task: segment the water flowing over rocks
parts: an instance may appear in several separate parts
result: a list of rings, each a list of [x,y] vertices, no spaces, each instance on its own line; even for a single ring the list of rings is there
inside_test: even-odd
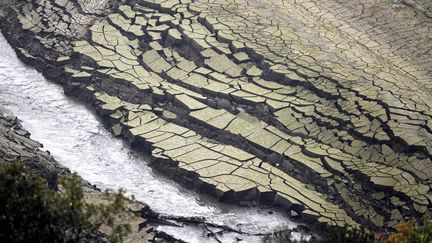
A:
[[[16,117],[10,112],[0,105],[0,161],[5,162],[12,162],[18,160],[28,165],[31,171],[46,178],[50,187],[56,188],[57,184],[57,179],[59,175],[64,175],[69,173],[68,169],[59,165],[47,151],[44,151],[41,144],[31,139],[28,131],[24,129]]]
[[[62,84],[66,92],[94,106],[114,135],[124,137],[135,149],[151,154],[152,165],[186,185],[226,201],[246,204],[269,203],[287,209],[292,219],[306,223],[316,229],[330,225],[358,227],[362,225],[371,230],[390,228],[407,219],[419,219],[431,209],[432,141],[432,113],[431,104],[432,58],[430,54],[432,34],[431,4],[426,1],[403,1],[399,7],[388,1],[370,3],[358,0],[345,2],[321,0],[310,1],[236,0],[149,0],[121,1],[114,4],[110,1],[48,0],[22,1],[13,4],[3,0],[1,26],[2,31],[24,61],[40,70],[47,77]]]

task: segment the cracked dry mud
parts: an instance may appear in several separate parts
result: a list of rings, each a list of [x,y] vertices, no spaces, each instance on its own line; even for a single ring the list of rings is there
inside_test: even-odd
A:
[[[372,230],[391,228],[407,219],[418,220],[431,209],[432,141],[432,4],[425,0],[394,1],[282,0],[136,0],[114,4],[110,1],[84,0],[42,0],[14,3],[3,0],[1,29],[23,59],[65,86],[66,91],[96,106],[115,135],[125,137],[135,144],[137,149],[150,152],[154,165],[177,179],[227,201],[258,201],[275,204],[287,209],[291,218],[315,226],[334,225],[356,227],[363,226]]]

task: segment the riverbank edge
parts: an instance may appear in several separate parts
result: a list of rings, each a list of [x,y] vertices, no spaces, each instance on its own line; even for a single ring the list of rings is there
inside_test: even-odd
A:
[[[32,139],[30,134],[22,125],[19,119],[10,111],[0,105],[0,162],[4,163],[18,161],[28,166],[31,172],[46,179],[49,187],[54,190],[58,190],[58,179],[64,176],[70,175],[71,171],[67,168],[63,166],[51,155],[49,151],[44,148],[42,144]],[[125,242],[134,242],[130,240],[138,237],[146,242],[150,242],[154,240],[156,236],[152,226],[148,224],[148,220],[144,215],[150,215],[154,218],[159,217],[145,204],[128,198],[125,205],[128,209],[127,213],[130,217],[128,222],[131,227],[131,232],[126,237]],[[88,203],[99,203],[107,200],[103,191],[80,177],[85,199]]]

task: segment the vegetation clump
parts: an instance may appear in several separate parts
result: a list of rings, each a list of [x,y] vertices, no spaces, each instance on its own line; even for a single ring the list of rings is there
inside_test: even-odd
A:
[[[325,236],[319,239],[314,238],[310,240],[293,240],[290,233],[280,233],[276,235],[265,238],[263,242],[270,243],[315,243],[313,242],[322,243],[432,243],[432,219],[426,217],[421,224],[417,224],[411,221],[404,223],[398,225],[395,232],[383,233],[376,233],[368,232],[363,229],[352,229],[337,227],[330,228]]]
[[[45,179],[30,172],[26,166],[18,162],[8,163],[0,163],[0,242],[96,242],[101,240],[111,242],[121,242],[123,238],[130,230],[128,224],[118,224],[119,219],[125,217],[126,205],[126,199],[121,191],[117,193],[105,192],[110,203],[95,204],[86,202],[80,178],[76,175],[65,176],[59,180],[59,191],[49,189]],[[102,228],[106,229],[106,234],[101,233]]]
[[[426,217],[421,225],[415,223],[411,221],[403,224],[401,224],[397,227],[397,231],[386,235],[382,235],[380,238],[380,243],[428,243],[432,242],[432,220],[428,217]]]

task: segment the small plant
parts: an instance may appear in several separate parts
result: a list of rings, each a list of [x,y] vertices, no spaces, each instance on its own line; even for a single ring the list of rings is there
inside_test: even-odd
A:
[[[84,199],[84,195],[78,175],[73,175],[61,178],[59,183],[61,192],[48,189],[45,178],[31,174],[26,166],[18,162],[0,164],[0,242],[79,242],[90,241],[101,237],[100,231],[102,227],[108,228],[109,233],[105,235],[105,239],[110,242],[121,242],[126,233],[130,230],[128,224],[117,224],[117,220],[125,216],[125,198],[121,191],[117,193],[105,192],[110,203],[100,204],[87,203]]]
[[[264,237],[263,242],[266,243],[304,243],[308,242],[315,243],[315,242],[322,243],[371,243],[375,242],[375,237],[373,233],[369,233],[362,229],[351,229],[339,227],[332,227],[328,229],[328,232],[323,238],[317,239],[313,236],[311,240],[303,240],[305,239],[298,240],[292,239],[290,232],[282,232],[277,234]]]
[[[421,225],[413,222],[408,222],[398,225],[395,232],[380,234],[369,233],[362,229],[358,230],[336,227],[330,228],[326,236],[320,239],[314,239],[307,242],[332,243],[371,243],[375,242],[380,243],[432,243],[432,220],[428,217],[426,217]],[[284,242],[282,243],[302,242],[306,241],[296,241],[290,239],[289,235],[277,235],[265,238],[264,242],[275,243]]]
[[[379,242],[382,243],[413,243],[411,242],[420,243],[427,243],[432,242],[432,221],[428,216],[424,220],[422,225],[418,225],[412,222],[407,222],[399,225],[396,232],[381,236]]]

